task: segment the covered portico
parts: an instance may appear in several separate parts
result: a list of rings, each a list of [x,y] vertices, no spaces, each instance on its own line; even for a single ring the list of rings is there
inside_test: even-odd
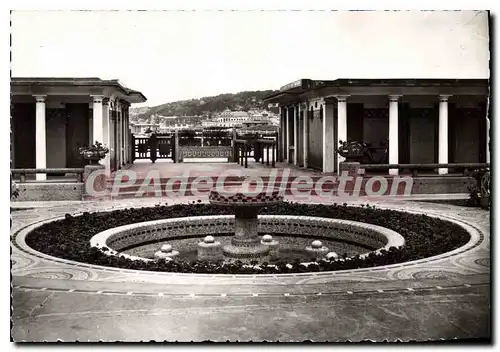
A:
[[[131,161],[130,145],[129,106],[133,103],[145,102],[146,98],[142,93],[127,88],[117,80],[102,80],[98,78],[11,78],[11,169],[81,168],[87,163],[79,153],[79,148],[99,141],[110,148],[110,152],[103,161],[108,174]],[[36,174],[36,180],[46,180],[46,174]]]
[[[265,99],[270,103],[278,103],[280,108],[280,147],[282,160],[297,166],[318,169],[326,173],[337,172],[342,158],[335,151],[341,141],[363,141],[376,145],[388,139],[388,164],[408,164],[489,163],[489,152],[488,79],[339,79],[331,81],[316,81],[308,79],[302,79],[280,88],[280,92]],[[448,174],[448,169],[440,168],[439,174]],[[390,169],[390,174],[397,175],[398,169]]]

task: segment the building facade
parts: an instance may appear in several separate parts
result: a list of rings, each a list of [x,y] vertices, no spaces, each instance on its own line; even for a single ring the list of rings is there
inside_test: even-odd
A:
[[[202,121],[202,127],[224,127],[228,128],[241,127],[258,124],[262,125],[271,124],[271,118],[275,115],[267,111],[250,110],[249,112],[243,111],[231,111],[227,109],[214,118]]]
[[[324,172],[337,172],[342,158],[335,151],[341,141],[364,141],[376,146],[388,140],[388,164],[471,163],[489,162],[489,85],[487,79],[341,79],[330,81],[318,81],[302,79],[282,87],[278,93],[264,99],[270,103],[278,104],[280,109],[280,148],[284,161],[300,166],[318,169]],[[439,174],[446,174],[448,169],[440,169]],[[397,174],[397,169],[391,169],[390,174]]]
[[[103,161],[108,173],[120,168],[131,160],[130,145],[129,110],[130,104],[146,102],[146,98],[142,93],[127,88],[117,80],[102,80],[98,78],[11,78],[11,168],[67,168],[82,167],[88,163],[79,153],[79,148],[99,141],[109,148],[110,152]],[[46,174],[36,174],[37,180],[45,180]]]
[[[132,134],[137,135],[141,135],[150,134],[154,132],[159,132],[161,126],[160,124],[148,123],[129,123],[130,130]]]

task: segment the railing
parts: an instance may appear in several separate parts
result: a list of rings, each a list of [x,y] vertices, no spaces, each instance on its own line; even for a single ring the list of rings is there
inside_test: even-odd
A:
[[[460,171],[465,175],[469,175],[471,170],[491,167],[489,163],[451,163],[449,164],[361,164],[360,167],[362,169],[374,171],[386,171],[390,169],[397,169],[400,171],[408,170],[412,172],[413,176],[417,176],[419,171],[433,171],[437,172],[438,169],[454,169]]]
[[[277,146],[279,138],[278,137],[278,133],[274,131],[267,131],[264,133],[239,133],[242,131],[236,131],[236,139],[247,140],[249,143],[247,147],[248,157],[254,157],[256,161],[259,161],[260,159],[259,151],[257,147],[257,140],[270,140],[275,142],[275,146]],[[277,154],[275,158],[277,159]],[[276,154],[278,153],[276,150]]]
[[[77,182],[83,182],[83,178],[84,168],[47,168],[33,169],[11,169],[12,175],[20,175],[20,182],[26,182],[26,175],[31,174],[76,174]]]
[[[146,138],[142,137],[136,137],[132,136],[131,144],[132,152],[132,161],[143,159],[150,159],[154,163],[158,159],[174,159],[175,144],[174,135],[164,134],[160,135],[152,134],[151,136]]]
[[[272,167],[275,167],[276,159],[276,143],[274,139],[273,140],[269,139],[258,139],[255,144],[254,151],[259,157],[262,165],[263,163],[264,165],[264,149],[266,152],[266,163],[268,167],[270,164],[270,158],[269,154],[271,148]]]
[[[259,134],[253,133],[240,135],[236,129],[228,130],[215,129],[203,131],[187,130],[179,131],[172,135],[168,134],[164,136],[153,134],[149,137],[133,137],[131,146],[132,157],[132,161],[140,159],[150,159],[153,163],[158,159],[163,159],[170,158],[175,162],[181,162],[183,157],[199,157],[208,158],[213,157],[218,158],[223,157],[248,167],[248,157],[254,157],[255,161],[275,167],[278,156],[278,132],[272,131],[268,131]],[[268,160],[263,159],[265,152]]]
[[[244,139],[235,139],[234,142],[234,161],[239,163],[240,165],[246,167],[244,168],[248,168],[248,163],[249,145],[249,141]]]

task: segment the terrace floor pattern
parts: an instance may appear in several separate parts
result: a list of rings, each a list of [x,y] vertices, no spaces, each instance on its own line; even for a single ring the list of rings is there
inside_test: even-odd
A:
[[[153,206],[159,202],[171,204],[191,202],[196,198],[188,197],[182,199],[148,198],[93,202],[15,203],[26,210],[12,212],[13,224],[11,231],[12,299],[12,336],[15,341],[151,341],[283,341],[396,341],[491,337],[490,324],[490,213],[483,210],[440,204],[387,198],[370,202],[378,207],[426,214],[459,223],[475,235],[470,242],[459,250],[436,257],[391,266],[332,272],[266,275],[226,275],[141,272],[66,261],[38,253],[26,246],[24,238],[29,231],[41,223],[71,214],[135,207]],[[346,203],[357,205],[367,202],[362,199],[348,199]],[[308,202],[327,202],[324,198],[312,198]]]

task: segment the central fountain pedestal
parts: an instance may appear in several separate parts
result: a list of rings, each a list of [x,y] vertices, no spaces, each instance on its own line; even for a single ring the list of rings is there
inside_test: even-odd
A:
[[[258,214],[261,208],[269,205],[278,203],[283,201],[283,197],[278,191],[261,193],[254,195],[249,195],[236,191],[231,192],[228,194],[222,194],[215,190],[212,190],[209,197],[209,203],[222,206],[228,206],[234,209],[235,213],[235,235],[231,240],[231,244],[223,246],[223,253],[226,258],[244,261],[260,260],[264,260],[268,257],[270,250],[269,246],[262,244],[258,234]]]
[[[258,213],[260,209],[256,207],[248,207],[243,206],[235,208],[235,234],[230,244],[223,247],[223,252],[226,257],[238,259],[244,259],[261,258],[267,256],[269,253],[269,247],[262,244],[258,234]]]

